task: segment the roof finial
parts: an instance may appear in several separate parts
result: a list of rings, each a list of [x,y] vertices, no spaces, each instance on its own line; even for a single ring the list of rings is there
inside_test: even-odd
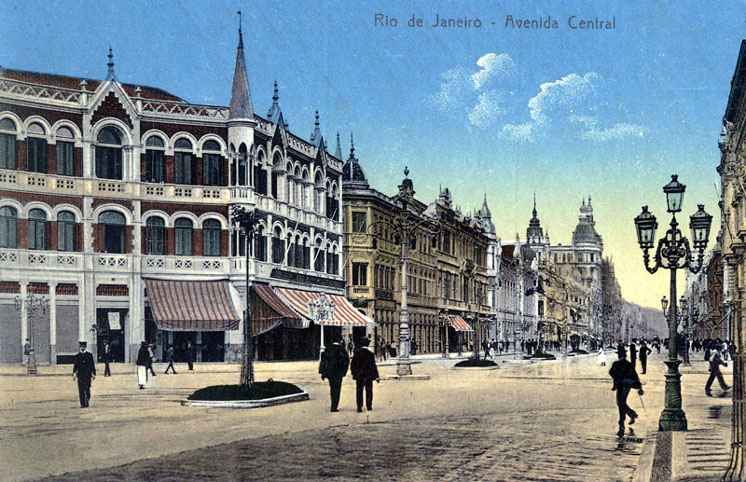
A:
[[[407,166],[406,165],[404,170],[405,178],[407,178],[409,173],[409,170]]]
[[[111,80],[112,77],[113,79],[114,73],[114,64],[113,57],[112,48],[110,45],[109,49],[108,58],[109,60],[107,64],[108,69],[107,76],[107,80]]]
[[[279,99],[278,90],[278,84],[276,79],[275,78],[274,85],[274,91],[273,96],[272,98],[274,103],[277,103]]]
[[[350,152],[351,157],[354,157],[354,153],[355,149],[354,144],[354,139],[353,132],[351,132],[350,137],[351,141],[351,145]]]
[[[243,48],[242,35],[242,14],[241,10],[238,10],[237,12],[239,19],[239,30],[238,28],[239,34],[239,48]]]
[[[320,124],[319,119],[319,112],[317,109],[315,112],[315,126],[318,130]]]

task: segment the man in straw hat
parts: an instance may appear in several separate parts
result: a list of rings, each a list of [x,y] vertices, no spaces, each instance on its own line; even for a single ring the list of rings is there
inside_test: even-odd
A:
[[[90,396],[90,390],[91,380],[95,379],[96,373],[94,360],[92,354],[86,351],[87,345],[87,341],[79,341],[79,353],[76,354],[73,367],[73,379],[77,378],[78,389],[81,408],[85,408],[89,407]]]
[[[612,390],[616,391],[616,401],[619,413],[619,430],[617,434],[620,438],[624,435],[625,429],[625,421],[627,414],[630,418],[630,426],[634,423],[638,414],[627,405],[627,399],[631,389],[637,389],[640,395],[644,393],[637,373],[633,365],[626,358],[626,350],[620,345],[617,350],[618,360],[613,363],[608,374],[613,378],[614,385]]]

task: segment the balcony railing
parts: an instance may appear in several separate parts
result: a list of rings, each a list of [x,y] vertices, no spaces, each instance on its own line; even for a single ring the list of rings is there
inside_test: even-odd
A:
[[[177,256],[143,256],[141,264],[141,269],[143,273],[156,274],[215,274],[226,275],[230,271],[229,260],[222,257]]]
[[[83,257],[82,253],[72,252],[44,251],[3,248],[0,248],[0,269],[31,269],[58,270],[81,269],[83,265],[82,261]]]

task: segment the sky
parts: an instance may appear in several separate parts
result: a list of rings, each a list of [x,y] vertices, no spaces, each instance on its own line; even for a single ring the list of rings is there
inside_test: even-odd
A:
[[[700,202],[714,218],[710,248],[719,227],[718,139],[740,43],[746,34],[746,1],[589,1],[533,0],[425,2],[421,1],[134,1],[6,1],[0,3],[0,67],[104,79],[109,45],[113,48],[116,76],[121,82],[160,87],[193,103],[228,105],[237,45],[238,10],[242,11],[247,68],[255,111],[264,116],[270,106],[274,80],[279,84],[280,106],[292,132],[307,139],[314,128],[314,111],[319,110],[322,130],[332,151],[339,131],[345,159],[349,150],[349,135],[354,132],[356,154],[373,188],[393,195],[407,165],[419,199],[428,203],[437,197],[439,186],[451,188],[454,203],[465,213],[479,209],[486,194],[499,237],[506,240],[524,239],[535,193],[539,217],[553,244],[569,244],[582,200],[592,197],[596,227],[604,240],[604,252],[613,262],[626,300],[656,309],[668,288],[668,272],[646,273],[632,222],[646,204],[659,219],[659,237],[669,222],[662,187],[675,173],[687,187],[680,221],[685,227]],[[571,29],[569,23],[595,19],[613,21],[614,29]],[[433,27],[437,15],[441,19],[464,19],[471,27]],[[541,20],[542,27],[556,21],[557,28],[521,28],[518,21]],[[407,26],[413,15],[423,26]]]

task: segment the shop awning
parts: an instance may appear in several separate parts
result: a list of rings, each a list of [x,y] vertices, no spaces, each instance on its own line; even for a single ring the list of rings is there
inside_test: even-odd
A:
[[[335,306],[333,318],[330,322],[320,324],[330,326],[364,327],[370,325],[375,325],[374,321],[369,318],[356,309],[345,297],[336,295],[326,295],[331,299]],[[284,288],[274,288],[277,295],[298,313],[308,320],[313,321],[310,310],[309,302],[317,300],[320,293]]]
[[[281,324],[287,328],[303,329],[309,326],[310,322],[299,315],[282,300],[269,285],[253,285],[252,288],[253,293],[251,310],[252,314],[252,332],[255,337],[273,329]]]
[[[462,331],[469,332],[473,330],[467,322],[461,317],[457,315],[453,315],[448,317],[451,325],[456,331]]]
[[[144,279],[147,289],[148,298],[156,325],[162,330],[177,331],[219,331],[232,330],[238,327],[240,317],[235,308],[230,295],[228,280],[215,281],[179,281]]]

